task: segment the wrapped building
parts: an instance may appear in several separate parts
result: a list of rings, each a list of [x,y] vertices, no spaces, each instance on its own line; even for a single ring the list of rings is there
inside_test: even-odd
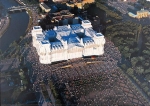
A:
[[[36,49],[39,56],[39,59],[40,63],[45,64],[49,64],[53,62],[71,59],[76,58],[84,57],[88,56],[99,55],[103,55],[104,51],[105,38],[104,37],[102,33],[96,33],[92,28],[91,22],[88,20],[82,20],[82,22],[81,24],[69,25],[59,26],[55,26],[53,30],[43,31],[42,32],[42,28],[39,26],[34,26],[32,30],[32,35],[33,45]]]

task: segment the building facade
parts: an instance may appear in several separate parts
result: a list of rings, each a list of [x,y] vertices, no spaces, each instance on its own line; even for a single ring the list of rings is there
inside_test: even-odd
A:
[[[150,16],[149,15],[149,11],[147,10],[141,9],[143,10],[137,11],[137,18],[142,18]]]
[[[134,14],[130,12],[129,11],[128,15],[133,18],[137,18],[137,15]]]
[[[141,9],[139,12],[138,10],[136,14],[135,14],[131,12],[130,12],[127,14],[131,17],[140,19],[141,18],[145,18],[150,16],[150,12],[147,10]]]
[[[92,28],[91,22],[88,20],[82,20],[82,24],[67,25],[54,27],[54,30],[42,31],[42,28],[39,26],[34,26],[32,31],[32,35],[33,45],[36,49],[39,56],[39,59],[40,63],[45,64],[49,64],[53,62],[71,59],[76,58],[84,57],[88,56],[99,55],[103,55],[104,51],[105,38],[104,38],[103,34],[99,33],[96,33]]]

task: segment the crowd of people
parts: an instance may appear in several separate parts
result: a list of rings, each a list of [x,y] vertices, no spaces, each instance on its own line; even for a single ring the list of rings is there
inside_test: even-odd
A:
[[[79,105],[88,104],[95,105],[100,104],[98,103],[105,105],[116,104],[133,105],[139,105],[147,103],[143,100],[138,98],[139,95],[134,89],[125,76],[122,75],[118,70],[118,65],[117,67],[118,62],[121,62],[121,55],[119,51],[114,45],[112,42],[106,39],[106,43],[104,48],[105,53],[101,56],[94,57],[90,58],[78,58],[69,60],[45,65],[46,64],[40,64],[38,55],[35,48],[31,46],[29,52],[27,56],[27,61],[31,64],[33,73],[31,77],[33,80],[33,87],[37,92],[40,91],[39,83],[44,81],[45,85],[49,83],[45,83],[49,80],[53,80],[54,84],[64,83],[69,83],[70,86],[65,89],[69,89],[67,94],[65,95],[74,95],[77,99],[78,106]],[[84,82],[91,82],[86,84],[82,82],[86,81]],[[76,86],[75,82],[79,82]],[[136,98],[135,94],[138,95]],[[64,96],[62,97],[66,97],[68,96]],[[98,79],[100,78],[101,80]]]
[[[105,49],[106,47],[104,55],[92,58],[79,58],[70,60],[52,64],[47,65],[41,64],[39,62],[38,56],[35,48],[31,48],[30,52],[29,50],[28,61],[30,61],[32,64],[32,68],[34,75],[35,75],[39,78],[37,78],[38,81],[42,80],[41,81],[46,77],[44,76],[48,76],[48,78],[51,78],[53,76],[58,79],[64,80],[66,79],[70,79],[74,80],[80,78],[78,77],[82,77],[93,74],[94,73],[98,74],[99,72],[109,70],[116,69],[117,67],[117,63],[120,57],[118,56],[120,56],[115,47],[113,47],[114,45],[111,46],[111,42],[108,42],[107,44],[106,42]],[[70,67],[62,68],[62,67],[70,65]],[[106,51],[106,50],[110,50],[108,51]]]
[[[91,106],[100,105],[98,104],[105,105],[142,105],[148,105],[147,103],[140,94],[127,79],[126,77],[119,72],[119,70],[114,70],[110,71],[103,71],[101,72],[102,76],[97,76],[103,78],[100,80],[95,81],[95,80],[90,83],[86,84],[80,84],[76,85],[75,82],[76,81],[69,82],[72,83],[70,87],[71,91],[77,97],[78,105],[86,105],[91,104]],[[87,80],[91,78],[89,77],[87,77]],[[78,82],[80,83],[80,81]]]

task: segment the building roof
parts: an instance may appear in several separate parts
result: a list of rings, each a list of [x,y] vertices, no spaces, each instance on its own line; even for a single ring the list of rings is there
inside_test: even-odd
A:
[[[97,33],[96,35],[97,37],[102,36],[104,35],[101,33]]]
[[[34,26],[33,29],[41,29],[41,26]]]
[[[98,37],[104,36],[101,33],[97,33],[93,30],[91,26],[87,26],[92,23],[89,22],[91,21],[85,20],[83,20],[82,22],[82,26],[81,24],[69,25],[59,26],[55,26],[53,30],[49,30],[42,33],[44,34],[36,34],[36,40],[40,42],[40,44],[44,45],[47,44],[51,45],[50,47],[55,50],[56,48],[60,49],[65,47],[66,44],[68,48],[69,49],[75,46],[82,47],[84,43],[85,44],[93,44],[94,42],[93,38]],[[39,27],[34,27],[34,29],[41,28]],[[84,25],[89,27],[84,28]]]
[[[42,6],[46,9],[50,9],[50,7],[48,7],[45,3],[41,3]]]
[[[88,20],[83,20],[84,23],[90,23],[90,21]]]

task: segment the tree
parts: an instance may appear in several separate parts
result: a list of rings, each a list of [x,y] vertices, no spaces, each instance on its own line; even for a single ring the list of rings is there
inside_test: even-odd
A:
[[[143,88],[146,93],[149,89],[147,86]]]
[[[21,69],[20,68],[19,74],[21,79],[24,79],[25,78],[24,73],[25,72]]]
[[[125,58],[129,58],[130,60],[131,54],[132,53],[124,53]]]
[[[132,67],[136,67],[135,66],[138,61],[139,60],[135,57],[134,57],[130,59],[132,60],[131,61]]]
[[[97,1],[96,3],[96,7],[97,7],[105,11],[106,13],[107,14],[111,17],[117,19],[117,20],[121,20],[123,18],[117,14],[117,13],[109,9],[108,7],[101,3]]]
[[[139,55],[138,60],[141,61],[145,60],[144,57],[140,56]]]
[[[138,74],[142,74],[144,72],[144,68],[142,66],[138,66],[137,68],[136,66],[136,73]]]
[[[150,96],[150,92],[146,93],[149,95],[147,96]]]
[[[145,82],[141,84],[141,87],[144,88],[147,84]]]
[[[150,51],[148,50],[144,50],[142,51],[144,55],[150,55]]]
[[[150,46],[150,42],[146,42],[145,44],[146,46]]]
[[[139,48],[134,48],[134,51],[137,52],[139,51]]]
[[[123,70],[126,70],[127,68],[126,64],[122,64],[121,66]]]
[[[127,53],[129,51],[129,47],[126,46],[124,49]]]
[[[147,80],[150,80],[150,74],[147,74],[146,77]]]
[[[150,73],[150,69],[146,69],[144,72],[144,74],[146,74]]]
[[[127,70],[127,74],[131,76],[132,76],[134,72],[132,68],[130,68]]]
[[[149,62],[143,62],[143,66],[149,67],[147,66],[149,66]]]
[[[28,81],[25,79],[23,79],[22,82],[25,86],[26,85],[28,84]]]

